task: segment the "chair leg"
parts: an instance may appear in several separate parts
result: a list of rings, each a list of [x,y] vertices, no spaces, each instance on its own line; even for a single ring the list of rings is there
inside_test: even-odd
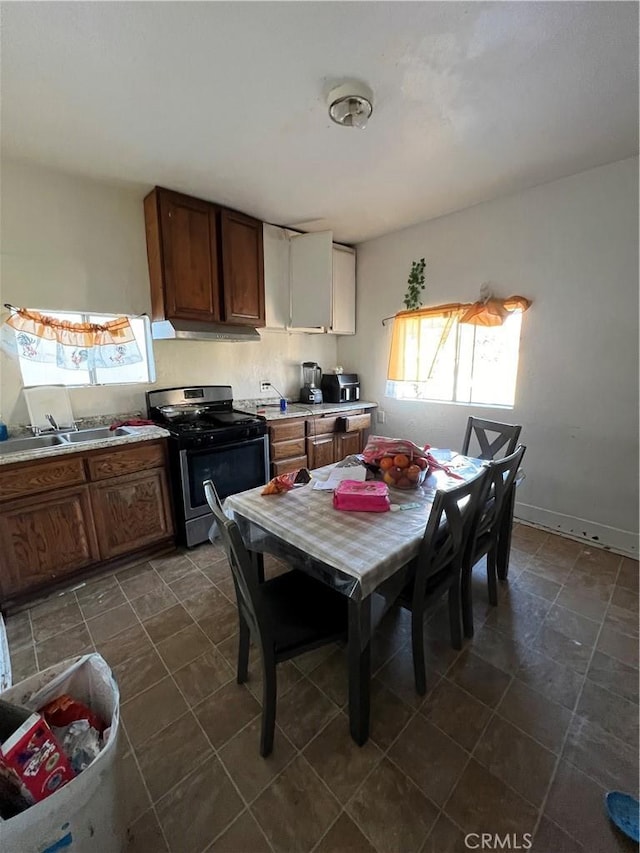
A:
[[[416,692],[420,695],[426,695],[426,670],[424,650],[424,612],[413,609],[412,612],[412,652]]]
[[[496,549],[494,546],[487,554],[486,558],[487,570],[488,595],[490,604],[494,606],[498,605],[497,582],[496,562],[497,558]]]
[[[460,578],[450,586],[448,594],[449,618],[450,624],[451,644],[454,649],[459,650],[462,648],[462,637],[460,621],[461,615],[461,599]]]
[[[250,630],[244,618],[240,614],[239,619],[239,638],[238,653],[237,676],[237,683],[241,684],[247,681],[248,673],[248,668],[250,637]]]
[[[467,565],[462,568],[461,587],[461,600],[462,622],[465,637],[472,638],[474,634],[472,596],[472,566]]]
[[[267,757],[272,753],[274,739],[277,695],[276,666],[273,656],[263,657],[263,699],[260,753],[262,757]]]

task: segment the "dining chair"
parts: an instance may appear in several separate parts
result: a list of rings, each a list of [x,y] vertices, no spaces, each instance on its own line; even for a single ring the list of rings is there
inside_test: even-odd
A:
[[[521,430],[521,425],[513,425],[476,418],[472,416],[468,418],[461,454],[469,455],[485,460],[494,460],[504,447],[504,456],[511,455],[516,449]],[[474,437],[480,453],[471,451],[472,439]]]
[[[260,753],[265,758],[273,751],[277,697],[276,665],[333,641],[347,639],[348,614],[346,597],[301,571],[295,569],[260,583],[236,522],[225,515],[213,482],[209,479],[203,483],[206,498],[213,515],[232,572],[237,602],[239,621],[239,642],[237,672],[237,681],[240,685],[247,680],[250,640],[258,646],[262,660],[263,676],[263,693]],[[214,542],[214,525],[209,536]]]
[[[501,459],[487,463],[487,476],[481,496],[478,511],[468,543],[462,566],[462,617],[465,636],[473,637],[472,578],[473,566],[486,554],[487,581],[489,602],[493,605],[497,605],[497,560],[500,536],[504,521],[504,514],[510,512],[510,498],[513,492],[515,479],[526,449],[524,445],[520,445],[512,454]]]
[[[416,691],[421,695],[426,694],[426,677],[424,647],[424,619],[429,604],[448,592],[448,603],[451,643],[456,650],[462,647],[462,637],[460,624],[461,608],[461,576],[463,559],[474,521],[477,516],[487,472],[483,468],[474,478],[448,491],[437,490],[418,554],[412,564],[413,576],[400,595],[399,604],[412,613],[412,650]]]

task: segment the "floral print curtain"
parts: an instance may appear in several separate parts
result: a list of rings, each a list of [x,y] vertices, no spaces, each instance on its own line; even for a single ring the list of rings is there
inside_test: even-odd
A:
[[[2,328],[2,347],[8,354],[30,361],[53,364],[68,370],[118,367],[139,362],[143,360],[128,318],[120,317],[103,324],[69,322],[45,315],[33,310],[20,308],[13,310],[4,320]]]

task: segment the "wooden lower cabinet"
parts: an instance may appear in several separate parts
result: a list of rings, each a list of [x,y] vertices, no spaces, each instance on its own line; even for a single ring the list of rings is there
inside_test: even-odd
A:
[[[335,456],[334,436],[330,434],[307,438],[307,450],[308,468],[313,469],[321,467],[325,465],[331,464],[336,461]]]
[[[89,491],[87,485],[55,491],[47,496],[36,496],[19,500],[0,508],[0,543],[2,550],[0,588],[4,597],[55,582],[66,575],[98,561],[100,557],[93,521]]]
[[[170,536],[173,531],[169,496],[165,472],[161,469],[153,469],[142,473],[113,478],[91,485],[91,499],[101,558],[107,560],[137,550],[166,536]]]

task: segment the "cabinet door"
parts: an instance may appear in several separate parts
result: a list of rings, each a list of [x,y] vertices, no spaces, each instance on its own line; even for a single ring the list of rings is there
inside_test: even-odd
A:
[[[216,321],[220,319],[220,290],[215,207],[205,201],[162,190],[159,195],[163,253],[165,312],[167,319],[174,318],[205,321]]]
[[[303,328],[323,330],[331,325],[332,273],[332,232],[328,231],[292,236],[290,242],[291,327],[296,328]]]
[[[307,456],[309,469],[313,469],[321,467],[325,465],[332,464],[335,460],[334,439],[334,435],[324,435],[312,438],[307,438]]]
[[[265,326],[263,247],[263,225],[260,221],[236,212],[223,209],[221,213],[222,256],[224,305],[224,322],[256,326]]]
[[[340,433],[336,434],[335,441],[336,446],[335,451],[336,461],[340,461],[347,456],[360,453],[362,449],[362,432],[351,432],[349,433]]]
[[[264,277],[265,299],[265,326],[269,329],[285,330],[290,325],[289,266],[289,238],[285,229],[264,223],[263,230]]]
[[[143,548],[148,545],[171,537],[173,530],[166,476],[163,469],[154,469],[145,472],[106,480],[91,486],[91,497],[101,556],[104,560]]]
[[[49,496],[32,497],[7,503],[0,510],[0,589],[5,598],[55,581],[74,571],[97,561],[99,556],[87,485],[59,490]]]
[[[356,257],[355,250],[334,244],[333,249],[333,310],[331,327],[330,331],[335,334],[355,334],[356,328],[355,320],[356,306]]]

